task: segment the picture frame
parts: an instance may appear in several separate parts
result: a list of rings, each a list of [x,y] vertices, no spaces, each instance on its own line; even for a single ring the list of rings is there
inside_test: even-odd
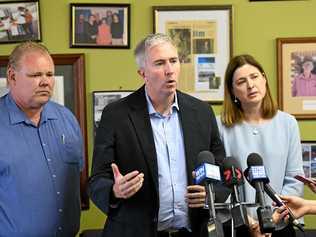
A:
[[[156,33],[164,33],[169,35],[174,41],[178,48],[179,59],[181,63],[181,77],[178,85],[178,89],[191,95],[199,99],[215,104],[222,104],[224,97],[224,76],[227,65],[232,55],[232,5],[227,5],[205,6],[155,6],[152,8],[153,12],[153,31]]]
[[[278,101],[280,109],[293,115],[298,119],[316,119],[316,37],[299,37],[297,38],[276,38],[277,48],[277,72],[278,78],[277,82],[278,94]]]
[[[70,48],[105,48],[126,49],[130,48],[130,4],[105,4],[101,3],[91,4],[70,3],[70,10],[71,21],[70,28]]]
[[[41,30],[40,11],[39,0],[32,0],[26,1],[8,1],[0,2],[0,44],[5,44],[21,42],[26,41],[41,41]]]
[[[87,136],[86,113],[86,104],[85,75],[85,71],[84,54],[52,54],[55,66],[55,76],[60,78],[56,80],[62,80],[63,88],[63,93],[59,94],[57,98],[59,101],[62,94],[64,96],[63,101],[64,106],[71,110],[76,117],[80,126],[82,133],[83,137],[84,149],[84,162],[85,164],[81,172],[80,181],[81,207],[83,211],[89,209],[89,198],[87,193],[88,175],[88,155]],[[6,76],[6,69],[8,61],[8,56],[0,56],[0,91],[2,91],[4,83],[4,79]]]
[[[135,91],[129,90],[117,90],[119,91],[114,90],[110,90],[108,91],[94,91],[92,92],[93,100],[93,117],[94,137],[95,137],[98,126],[101,119],[102,114],[103,110],[108,104],[116,101],[124,97],[125,97],[134,92]]]
[[[302,146],[302,150],[303,166],[304,173],[306,178],[316,178],[316,141],[303,141],[301,142]]]

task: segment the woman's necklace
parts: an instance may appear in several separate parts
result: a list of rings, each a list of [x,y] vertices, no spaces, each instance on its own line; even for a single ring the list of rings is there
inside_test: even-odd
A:
[[[257,127],[253,127],[252,130],[252,134],[254,135],[258,135],[259,133],[259,131]]]

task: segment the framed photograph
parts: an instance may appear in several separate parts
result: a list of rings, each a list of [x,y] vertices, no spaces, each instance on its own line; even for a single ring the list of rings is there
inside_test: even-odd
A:
[[[127,96],[133,92],[134,91],[125,90],[123,91],[94,91],[93,94],[93,107],[94,135],[95,136],[97,128],[101,119],[102,112],[106,105]]]
[[[306,38],[277,38],[277,60],[278,82],[278,102],[281,109],[293,115],[299,119],[316,119],[316,37],[310,37]]]
[[[31,1],[10,1],[0,2],[0,43],[13,43],[25,41],[41,41],[40,13],[39,8],[39,0],[33,0]]]
[[[73,3],[70,4],[71,18],[71,28],[70,47],[77,48],[124,48],[130,48],[130,4],[81,4]]]
[[[316,141],[302,141],[302,149],[303,165],[304,173],[306,178],[316,178]]]
[[[81,173],[80,183],[81,187],[80,191],[81,193],[81,206],[83,210],[89,209],[89,199],[87,193],[88,171],[88,150],[87,143],[86,108],[86,92],[85,87],[84,54],[53,54],[52,57],[55,64],[55,80],[56,82],[54,91],[55,95],[51,98],[58,103],[61,103],[72,111],[78,120],[83,135],[84,147],[84,153],[85,165]],[[7,93],[6,82],[6,68],[8,61],[8,56],[0,56],[0,91],[2,94]]]
[[[153,20],[154,24],[153,31],[156,33],[164,33],[169,35],[177,46],[179,57],[181,64],[181,77],[179,81],[178,89],[202,100],[214,103],[222,103],[224,96],[224,76],[226,67],[232,55],[232,5],[219,5],[217,6],[157,6],[153,7]]]

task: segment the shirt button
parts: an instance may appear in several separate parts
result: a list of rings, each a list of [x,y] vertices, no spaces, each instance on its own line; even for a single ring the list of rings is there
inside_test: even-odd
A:
[[[56,175],[54,174],[51,176],[54,178],[56,178]]]
[[[62,227],[58,227],[58,230],[61,231],[62,229]]]
[[[51,159],[49,158],[46,159],[48,160],[46,161],[51,162]]]
[[[63,212],[63,209],[58,209],[58,210],[60,213]]]
[[[44,143],[41,145],[46,146],[46,144]]]
[[[57,195],[60,195],[60,192],[58,190]]]

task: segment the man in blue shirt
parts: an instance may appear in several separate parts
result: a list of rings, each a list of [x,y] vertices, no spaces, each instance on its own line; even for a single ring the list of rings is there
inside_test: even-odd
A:
[[[81,131],[74,115],[65,107],[50,101],[54,85],[54,63],[46,48],[38,43],[26,42],[16,47],[10,55],[7,70],[7,78],[9,93],[0,98],[0,215],[0,236],[9,237],[53,237],[57,236],[68,237],[75,236],[79,229],[80,219],[80,171],[83,165],[83,147]]]
[[[144,85],[140,89],[128,96],[107,106],[104,110],[96,135],[91,176],[89,181],[91,198],[101,210],[107,214],[107,220],[103,233],[103,237],[168,237],[172,236],[183,237],[203,237],[208,236],[206,226],[208,218],[208,211],[204,209],[206,193],[204,187],[199,185],[194,185],[192,173],[196,165],[199,152],[206,150],[214,152],[217,163],[221,163],[225,153],[219,135],[214,115],[208,104],[181,92],[177,90],[177,86],[180,70],[180,64],[177,50],[171,39],[163,34],[155,34],[147,37],[139,43],[135,50],[138,72],[144,81]],[[223,202],[227,196],[219,194],[217,202]]]

